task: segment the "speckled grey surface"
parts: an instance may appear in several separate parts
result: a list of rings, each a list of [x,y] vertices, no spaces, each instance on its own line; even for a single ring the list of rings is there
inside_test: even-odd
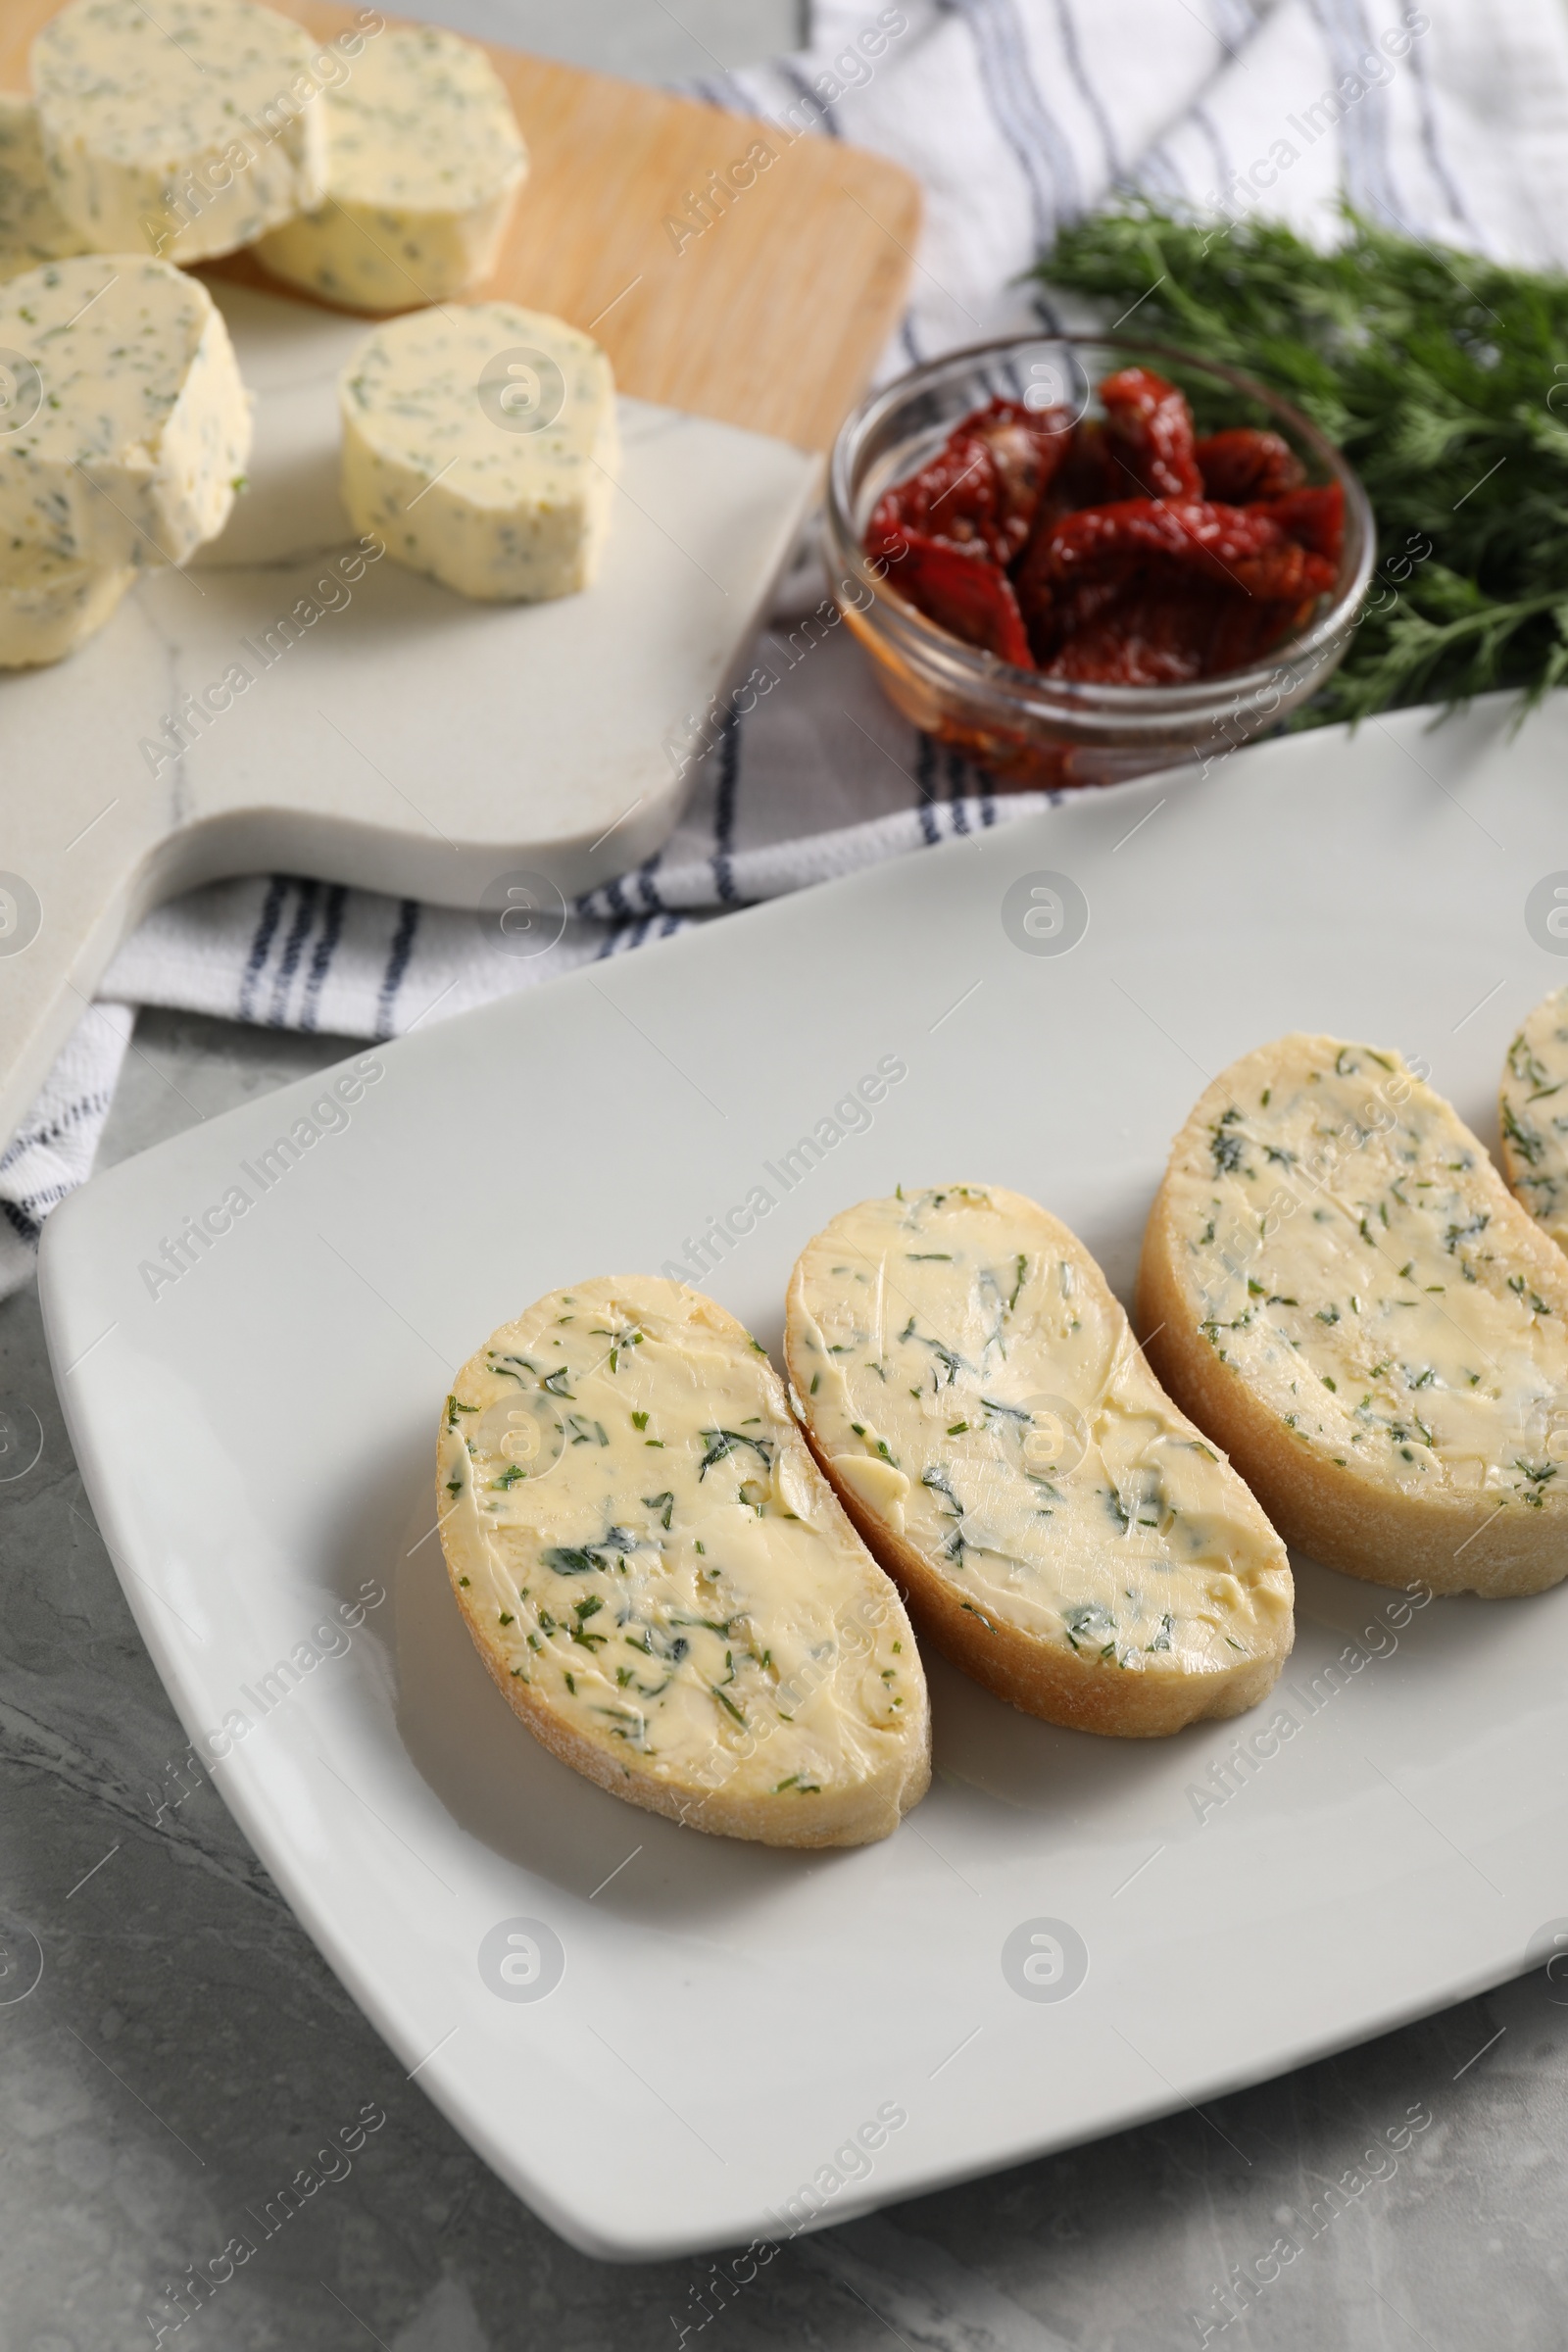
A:
[[[46,1366],[36,1298],[25,1292],[0,1307],[0,1398],[37,1411],[45,1437],[37,1464],[0,1491],[0,1912],[37,1936],[44,1974],[22,1999],[28,1953],[14,1939],[0,1996],[0,2352],[127,2352],[160,2340],[221,2352],[326,2352],[375,2342],[393,2352],[620,2352],[905,2345],[937,2352],[1164,2352],[1208,2341],[1280,2352],[1511,2349],[1555,2352],[1568,2340],[1568,2244],[1561,2152],[1568,2141],[1568,1989],[1539,1976],[1251,2093],[782,2247],[770,2260],[610,2268],[572,2252],[517,2204],[411,2083],[300,1931],[186,1748],[93,1529]],[[340,1043],[144,1014],[104,1146],[111,1160],[338,1055]],[[285,2223],[268,2206],[328,2138],[367,2110],[385,2117],[343,2170]],[[243,2232],[257,2250],[203,2306],[168,2293]],[[1238,2271],[1253,2280],[1247,2302],[1217,2299]]]
[[[1568,1990],[1538,1976],[1252,2093],[783,2247],[769,2260],[608,2268],[574,2253],[515,2203],[406,2078],[304,1936],[186,1748],[97,1539],[66,1440],[31,1292],[0,1305],[0,1402],[37,1413],[44,1448],[34,1467],[0,1487],[0,1914],[34,1935],[44,1973],[25,1997],[32,1948],[16,1936],[0,1947],[0,2352],[127,2352],[161,2340],[220,2352],[333,2352],[370,2343],[401,2352],[655,2352],[661,2347],[919,2347],[921,2352],[1158,2352],[1207,2341],[1272,2352],[1381,2352],[1426,2344],[1436,2352],[1557,2352],[1568,2340]],[[426,0],[431,17],[635,74],[674,74],[760,53],[791,37],[793,0],[696,0],[675,18],[657,0],[595,0],[567,15],[534,0]],[[104,1145],[108,1161],[338,1056],[339,1044],[154,1013],[143,1017]],[[366,2110],[385,2118],[299,2213],[268,2230],[268,2205],[328,2137]],[[204,2305],[177,2289],[243,2231],[257,2250]]]

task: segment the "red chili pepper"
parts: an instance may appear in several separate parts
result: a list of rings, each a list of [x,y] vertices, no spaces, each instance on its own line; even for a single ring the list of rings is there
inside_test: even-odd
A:
[[[1203,494],[1210,501],[1241,505],[1273,498],[1298,488],[1304,477],[1303,468],[1287,442],[1276,433],[1250,427],[1226,429],[1197,442],[1193,453],[1202,480]]]
[[[1032,666],[1029,645],[1013,589],[1004,572],[981,556],[959,551],[935,538],[911,531],[905,533],[906,553],[893,578],[900,594],[949,633],[1000,660],[1026,668]]]
[[[1195,500],[1203,496],[1202,480],[1196,459],[1193,421],[1188,402],[1179,389],[1152,371],[1135,366],[1106,377],[1099,387],[1110,448],[1130,475],[1133,493],[1149,498]]]

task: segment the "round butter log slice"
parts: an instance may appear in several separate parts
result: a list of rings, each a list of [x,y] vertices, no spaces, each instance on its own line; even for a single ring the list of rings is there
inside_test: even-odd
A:
[[[1501,1155],[1504,1177],[1524,1208],[1560,1249],[1568,1250],[1568,987],[1551,993],[1531,1012],[1509,1048],[1500,1089],[1499,1109]]]
[[[111,616],[136,574],[128,566],[107,571],[40,550],[0,553],[0,669],[46,665],[62,659],[98,631]]]
[[[224,525],[250,451],[251,409],[224,322],[203,284],[163,261],[96,254],[44,265],[0,287],[0,349],[7,353],[3,390],[19,420],[0,436],[0,548],[25,545],[106,570],[180,563]]]
[[[590,338],[552,317],[502,303],[484,303],[452,312],[418,312],[385,324],[366,339],[339,383],[344,434],[342,492],[357,531],[377,536],[396,559],[471,598],[495,601],[555,599],[588,585],[607,529],[617,445],[613,383],[608,359]]]
[[[316,46],[300,26],[253,0],[161,0],[151,9],[134,0],[73,0],[40,31],[31,48],[31,76],[53,186],[60,209],[99,252],[145,252],[184,264],[233,251],[320,198],[325,180],[325,131]]]
[[[980,1682],[1026,1712],[1082,1730],[1126,1737],[1162,1737],[1197,1719],[1237,1715],[1268,1693],[1293,1643],[1293,1582],[1283,1546],[1239,1477],[1160,1390],[1098,1266],[1070,1231],[1030,1200],[1000,1188],[960,1185],[862,1202],[839,1215],[802,1252],[788,1291],[785,1348],[795,1400],[813,1451],[869,1546],[906,1594],[918,1631]]]
[[[456,35],[427,27],[388,28],[368,44],[346,82],[325,92],[329,165],[324,203],[270,231],[257,246],[258,259],[275,275],[348,308],[385,312],[455,298],[489,275],[526,168],[526,152],[506,89],[481,49]]]
[[[76,255],[89,249],[89,241],[58,209],[47,171],[34,104],[27,98],[0,92],[0,283],[46,261]],[[0,427],[7,421],[0,414]]]
[[[459,1372],[440,1426],[437,1501],[452,1587],[483,1661],[515,1713],[554,1754],[615,1795],[705,1831],[789,1846],[856,1845],[887,1836],[929,1786],[929,1720],[922,1669],[900,1597],[859,1543],[803,1445],[776,1373],[745,1329],[712,1301],[668,1280],[597,1279],[546,1297],[497,1333]]]
[[[1545,1589],[1568,1571],[1568,1261],[1517,1203],[1459,1116],[1393,1053],[1320,1036],[1291,1035],[1237,1061],[1203,1094],[1178,1137],[1146,1232],[1137,1301],[1151,1358],[1174,1396],[1236,1463],[1288,1540],[1332,1566],[1381,1584],[1507,1596]]]

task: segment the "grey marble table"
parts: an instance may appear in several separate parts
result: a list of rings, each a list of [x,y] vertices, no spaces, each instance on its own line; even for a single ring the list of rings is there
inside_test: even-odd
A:
[[[409,2081],[312,1947],[187,1750],[94,1532],[46,1364],[35,1295],[0,1306],[0,1397],[37,1412],[45,1438],[37,1464],[0,1491],[0,1912],[33,1925],[46,1964],[34,1990],[8,2003],[0,1954],[0,2352],[131,2352],[163,2338],[221,2352],[338,2352],[374,2342],[393,2352],[659,2352],[659,2347],[919,2347],[951,2352],[1162,2352],[1206,2341],[1275,2351],[1558,2351],[1568,2340],[1568,2230],[1561,2161],[1568,2134],[1568,1991],[1538,1976],[1260,2089],[787,2246],[744,2290],[724,2292],[707,2262],[614,2269],[574,2254],[514,2200]],[[423,0],[429,16],[629,73],[676,75],[789,42],[790,0],[682,0],[678,20],[657,0],[594,0],[565,15],[535,0]],[[339,1056],[346,1045],[159,1013],[142,1016],[103,1149],[114,1159]],[[225,2244],[241,2208],[263,2202],[314,2152],[328,2127],[369,2102],[387,2118],[349,2172],[259,2249],[219,2301],[177,2329],[166,2291]],[[1412,2110],[1429,2121],[1397,2158],[1364,2153]],[[1237,2271],[1267,2281],[1222,2299]]]

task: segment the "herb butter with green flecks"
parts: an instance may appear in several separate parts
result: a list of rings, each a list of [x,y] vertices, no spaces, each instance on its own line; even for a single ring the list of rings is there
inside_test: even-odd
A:
[[[100,253],[149,253],[184,264],[233,251],[322,196],[326,132],[319,96],[325,79],[342,74],[345,62],[337,50],[321,54],[301,25],[249,0],[72,0],[40,31],[31,50],[31,76],[53,190],[61,211]]]
[[[1503,1175],[1527,1211],[1560,1248],[1568,1250],[1568,987],[1553,992],[1533,1009],[1508,1049],[1498,1101]]]
[[[45,261],[76,255],[90,249],[88,239],[58,210],[45,164],[35,107],[28,98],[0,92],[0,281],[8,280]]]
[[[598,1279],[548,1296],[498,1332],[460,1371],[441,1417],[436,1501],[452,1586],[484,1663],[516,1713],[554,1753],[614,1794],[701,1829],[788,1846],[852,1845],[887,1836],[929,1784],[929,1724],[923,1673],[904,1607],[819,1476],[765,1354],[725,1310],[675,1282]]]
[[[0,549],[32,549],[109,569],[180,563],[224,525],[249,457],[252,427],[250,406],[224,321],[204,285],[163,261],[94,254],[42,265],[0,287],[0,344],[36,371],[17,396],[32,412],[0,438]]]
[[[958,1185],[865,1201],[841,1213],[805,1249],[790,1285],[785,1341],[792,1387],[813,1449],[873,1550],[905,1590],[919,1631],[1012,1703],[1054,1721],[1124,1736],[1160,1736],[1198,1718],[1238,1713],[1266,1694],[1292,1645],[1293,1585],[1283,1547],[1252,1497],[1218,1452],[1160,1391],[1097,1265],[1070,1231],[1030,1200],[999,1188]]]
[[[1147,1231],[1138,1300],[1156,1368],[1196,1420],[1229,1451],[1286,1536],[1332,1565],[1382,1583],[1504,1594],[1540,1590],[1568,1574],[1568,1263],[1509,1194],[1474,1134],[1396,1053],[1297,1034],[1247,1055],[1212,1084],[1179,1135]]]
[[[545,314],[498,302],[416,313],[381,326],[366,339],[340,381],[344,501],[359,532],[378,535],[394,558],[473,599],[533,601],[564,596],[589,584],[607,527],[618,443],[612,378],[608,359],[590,337]]]
[[[388,311],[452,299],[489,275],[526,166],[526,151],[506,89],[480,47],[429,26],[390,27],[368,44],[347,80],[323,95],[329,135],[325,201],[266,235],[257,246],[258,259],[275,275],[352,309]]]
[[[0,668],[21,668],[51,663],[71,653],[105,624],[137,575],[130,568],[103,569],[39,549],[0,552]]]

